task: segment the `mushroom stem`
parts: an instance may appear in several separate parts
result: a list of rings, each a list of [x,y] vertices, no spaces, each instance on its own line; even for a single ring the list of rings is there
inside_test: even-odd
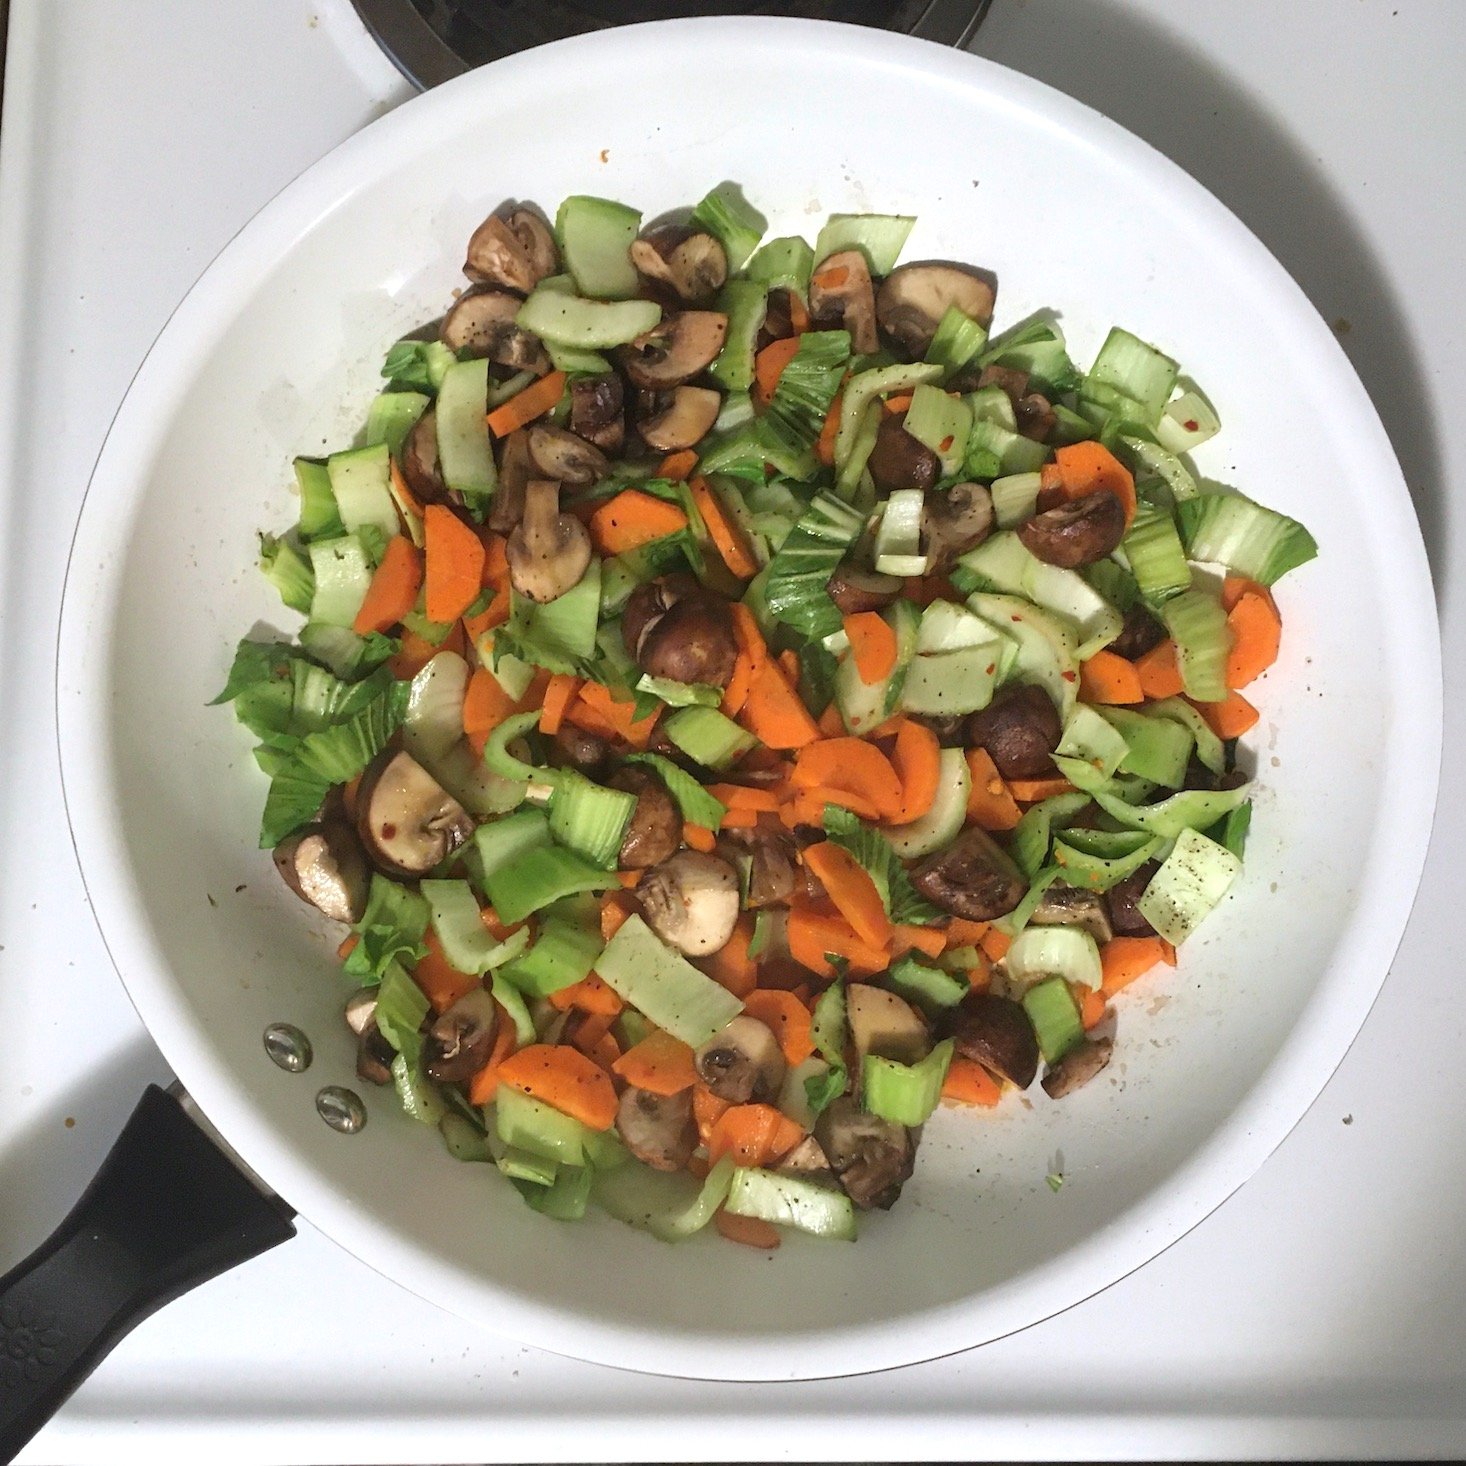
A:
[[[508,539],[506,551],[512,585],[518,593],[538,603],[551,602],[579,583],[591,561],[591,542],[585,527],[577,518],[561,513],[559,505],[560,484],[550,480],[532,480],[526,487],[522,519]]]

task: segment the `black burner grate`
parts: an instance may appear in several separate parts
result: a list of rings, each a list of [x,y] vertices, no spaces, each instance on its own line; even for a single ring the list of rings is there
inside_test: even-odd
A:
[[[727,5],[711,3],[667,3],[661,0],[439,0],[353,0],[368,29],[409,79],[426,89],[474,67],[547,42],[615,25],[685,16],[748,14],[833,20],[897,30],[953,45],[966,45],[986,11],[991,0],[797,0],[793,3]]]

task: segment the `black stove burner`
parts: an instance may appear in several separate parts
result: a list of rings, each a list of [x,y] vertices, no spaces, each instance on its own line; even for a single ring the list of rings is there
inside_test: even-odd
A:
[[[665,3],[659,0],[444,0],[352,0],[369,31],[407,77],[424,90],[491,60],[558,39],[620,24],[689,16],[748,14],[834,20],[900,31],[956,46],[964,46],[976,30],[991,0],[797,0],[793,3],[767,4]]]

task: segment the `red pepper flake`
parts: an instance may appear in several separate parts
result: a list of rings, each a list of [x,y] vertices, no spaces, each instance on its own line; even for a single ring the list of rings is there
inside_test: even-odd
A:
[[[609,162],[609,149],[603,149],[599,152],[599,160],[603,165]]]
[[[954,436],[948,435],[941,441],[938,452],[945,453],[950,451],[954,442]]]
[[[989,664],[986,669],[986,673],[989,675],[993,675],[996,670],[995,664]]]
[[[1199,424],[1197,420],[1193,419],[1187,419],[1183,425],[1184,429],[1189,432],[1196,432],[1199,428]]]
[[[1077,674],[1072,671],[1065,671],[1061,674],[1065,680],[1072,683],[1077,680]]]

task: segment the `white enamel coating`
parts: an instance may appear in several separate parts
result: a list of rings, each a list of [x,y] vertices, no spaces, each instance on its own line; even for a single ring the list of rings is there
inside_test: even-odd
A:
[[[592,1361],[684,1376],[769,1379],[851,1373],[936,1357],[1023,1327],[1093,1293],[1161,1251],[1242,1183],[1301,1116],[1356,1034],[1396,949],[1426,850],[1440,751],[1440,657],[1426,560],[1401,476],[1372,408],[1325,326],[1266,250],[1202,188],[1125,131],[1047,88],[983,61],[881,33],[780,21],[720,20],[623,29],[519,55],[405,105],[313,167],[243,230],[178,310],[139,374],[98,462],[74,548],[64,605],[57,692],[66,798],[89,893],[110,951],[140,1012],[187,1086],[251,1165],[341,1244],[408,1287],[509,1337]],[[812,231],[827,211],[880,209],[919,215],[906,255],[973,259],[998,273],[1000,325],[1053,305],[1082,361],[1118,321],[1176,354],[1221,409],[1225,434],[1197,454],[1201,469],[1309,522],[1323,554],[1280,587],[1288,634],[1281,664],[1254,690],[1264,718],[1250,741],[1262,783],[1245,880],[1186,949],[1177,973],[1146,982],[1119,1003],[1121,1053],[1104,1078],[1061,1104],[1009,1101],[996,1113],[938,1115],[899,1208],[869,1221],[856,1247],[790,1241],[770,1259],[705,1237],[673,1250],[598,1216],[578,1228],[545,1222],[482,1168],[459,1166],[377,1091],[361,1136],[336,1136],[314,1116],[314,1084],[347,1079],[352,1062],[331,946],[251,847],[264,785],[229,714],[208,708],[242,630],[287,621],[253,567],[255,530],[290,521],[289,457],[342,444],[362,415],[384,347],[449,299],[468,232],[500,200],[595,192],[632,201],[654,217],[726,177],[742,182],[779,232]],[[305,1027],[319,1056],[305,1084],[274,1069],[259,1037],[277,1019]],[[1070,1179],[1056,1196],[1043,1179],[1057,1167]]]

